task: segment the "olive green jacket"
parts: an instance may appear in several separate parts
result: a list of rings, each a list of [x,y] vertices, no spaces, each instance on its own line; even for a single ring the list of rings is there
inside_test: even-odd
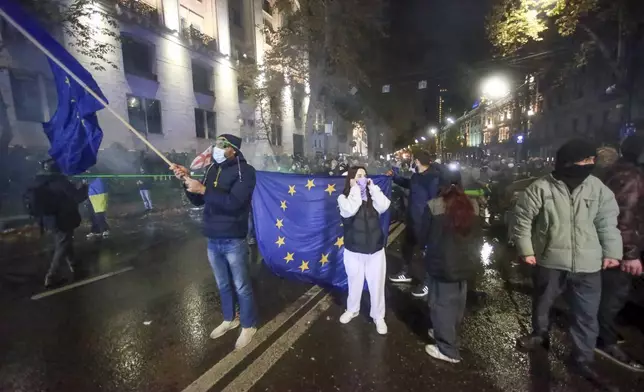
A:
[[[596,177],[591,175],[576,188],[571,195],[566,185],[550,174],[537,180],[528,187],[517,202],[514,213],[513,238],[520,256],[536,256],[538,265],[548,268],[576,272],[589,273],[601,270],[603,258],[622,259],[622,240],[617,225],[619,209],[613,192]]]

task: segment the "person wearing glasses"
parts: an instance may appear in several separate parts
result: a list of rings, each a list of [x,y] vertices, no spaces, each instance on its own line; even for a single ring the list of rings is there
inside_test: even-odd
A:
[[[242,330],[235,346],[238,350],[248,345],[256,332],[257,312],[250,279],[248,258],[249,250],[247,241],[249,212],[251,207],[251,198],[256,182],[256,171],[245,159],[240,149],[242,140],[235,135],[225,134],[218,137],[212,149],[212,164],[207,167],[202,181],[191,178],[188,169],[175,163],[169,168],[174,171],[175,176],[183,181],[186,189],[186,195],[195,206],[204,206],[203,221],[203,232],[207,239],[208,259],[213,271],[220,293],[224,321],[212,331],[210,338],[215,339],[221,337],[227,332],[241,325]],[[236,317],[235,306],[239,305],[239,318]]]

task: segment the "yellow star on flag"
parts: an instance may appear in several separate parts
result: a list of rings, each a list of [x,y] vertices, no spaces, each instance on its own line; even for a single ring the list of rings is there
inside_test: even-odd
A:
[[[305,187],[310,191],[312,187],[315,187],[314,180],[312,179],[308,180],[307,181],[307,185]]]
[[[326,254],[322,254],[320,262],[323,266],[330,261],[328,259],[329,254],[328,253]]]
[[[285,237],[278,236],[278,241],[277,239],[276,243],[278,246],[278,248],[282,246],[283,245],[285,245]]]
[[[289,185],[289,189],[288,193],[292,196],[296,193],[295,186],[296,185]]]
[[[335,192],[336,191],[335,186],[335,184],[328,184],[327,189],[326,187],[325,192],[328,192],[330,196],[333,192]]]
[[[284,259],[287,262],[285,263],[289,263],[289,262],[294,260],[294,253],[287,252],[286,258],[285,256]]]
[[[283,219],[277,219],[276,225],[275,226],[279,229],[280,229],[284,226],[283,221]]]
[[[280,204],[281,204],[280,207],[284,212],[287,208],[286,201],[281,201]]]
[[[298,268],[302,271],[300,272],[306,272],[304,271],[309,270],[308,263],[308,261],[302,261],[302,263],[300,267]]]
[[[65,82],[66,84],[70,85],[70,81],[68,77],[66,77]]]
[[[344,237],[342,236],[340,237],[339,237],[334,245],[340,248],[344,245]]]

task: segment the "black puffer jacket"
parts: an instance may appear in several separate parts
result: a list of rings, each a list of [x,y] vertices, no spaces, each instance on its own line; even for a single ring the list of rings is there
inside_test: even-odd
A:
[[[42,187],[46,188],[46,193],[53,201],[49,200],[54,207],[55,213],[53,214],[42,216],[41,225],[43,229],[50,230],[71,231],[77,228],[81,222],[81,217],[78,209],[78,205],[88,198],[88,189],[86,185],[76,188],[63,174],[39,174],[36,178],[34,187]]]
[[[453,282],[467,280],[474,274],[480,258],[481,234],[480,227],[478,205],[474,202],[475,223],[470,233],[465,236],[459,235],[450,229],[446,223],[445,204],[443,197],[439,197],[428,202],[424,216],[421,241],[426,245],[425,261],[428,275],[443,281]]]
[[[384,235],[380,223],[379,215],[373,206],[364,201],[357,213],[353,216],[349,218],[343,218],[344,236],[344,245],[346,249],[352,252],[364,254],[373,254],[384,248]]]

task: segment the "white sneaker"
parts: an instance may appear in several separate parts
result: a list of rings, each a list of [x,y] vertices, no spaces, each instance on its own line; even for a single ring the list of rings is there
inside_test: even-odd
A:
[[[238,319],[234,319],[233,321],[224,321],[217,327],[211,332],[210,337],[212,339],[216,339],[222,336],[227,332],[238,327],[240,323]]]
[[[345,311],[341,316],[339,319],[339,320],[342,324],[346,324],[350,322],[351,320],[359,315],[359,312],[351,313],[353,312]]]
[[[374,324],[375,322],[377,332],[381,335],[385,335],[388,333],[388,329],[387,325],[384,320],[385,319],[381,319],[377,320],[374,320]]]
[[[429,329],[428,330],[428,335],[431,339],[435,340],[434,330],[435,329],[431,328]]]
[[[238,350],[243,348],[248,345],[251,341],[257,330],[256,328],[242,328],[242,331],[236,342],[235,347]]]
[[[100,236],[100,234],[96,233],[90,233],[85,236],[87,237],[85,238],[90,239]]]
[[[103,237],[105,238],[109,237],[110,233],[109,231],[104,231],[102,234]]]
[[[460,363],[460,361],[462,360],[449,357],[440,352],[440,351],[437,345],[426,345],[425,348],[426,353],[432,357],[446,362],[453,363],[453,364]]]

